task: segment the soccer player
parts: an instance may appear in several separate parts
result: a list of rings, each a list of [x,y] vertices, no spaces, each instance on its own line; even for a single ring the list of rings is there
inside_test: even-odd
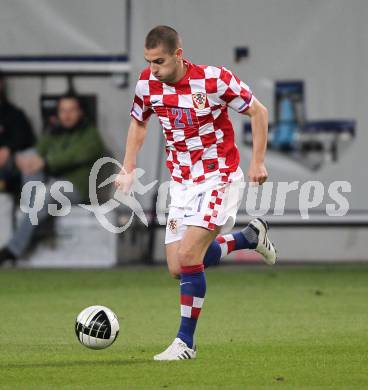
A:
[[[228,107],[251,118],[253,141],[252,157],[248,173],[249,181],[262,185],[268,177],[264,162],[267,143],[268,121],[268,111],[253,95],[249,87],[225,67],[197,65],[184,58],[180,36],[173,28],[166,26],[157,26],[148,33],[145,41],[144,56],[149,66],[143,70],[137,83],[131,113],[132,119],[129,127],[123,168],[115,182],[117,187],[128,193],[133,182],[137,155],[145,139],[148,120],[154,112],[159,118],[166,141],[167,165],[171,173],[170,194],[171,200],[165,238],[167,261],[170,274],[180,279],[181,322],[177,337],[165,351],[155,356],[154,360],[175,360],[196,358],[194,335],[196,325],[204,300],[206,289],[204,268],[219,263],[221,258],[232,251],[246,248],[253,249],[262,254],[266,263],[274,264],[276,260],[276,250],[267,235],[267,224],[261,219],[252,220],[246,228],[239,232],[223,236],[219,235],[221,231],[229,230],[234,226],[236,214],[241,201],[244,178],[239,165],[239,153],[234,141],[234,131],[228,115]]]

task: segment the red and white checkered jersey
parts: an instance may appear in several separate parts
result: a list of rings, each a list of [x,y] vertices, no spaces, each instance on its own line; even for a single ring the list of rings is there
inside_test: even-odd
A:
[[[234,141],[234,130],[227,111],[229,107],[240,113],[244,113],[252,104],[253,96],[250,88],[230,71],[224,67],[219,67],[193,64],[186,60],[187,71],[184,77],[176,83],[164,83],[155,78],[148,67],[141,74],[136,86],[134,102],[130,113],[137,121],[146,121],[152,113],[156,114],[161,124],[166,141],[167,164],[173,179],[179,182],[188,181],[199,182],[215,174],[226,175],[237,170],[239,163],[239,153]]]

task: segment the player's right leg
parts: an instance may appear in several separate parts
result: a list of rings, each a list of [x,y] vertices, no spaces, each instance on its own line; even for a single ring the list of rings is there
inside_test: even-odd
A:
[[[180,264],[178,256],[178,250],[180,245],[180,241],[176,241],[166,245],[166,254],[167,264],[170,275],[174,278],[179,279],[181,270]]]
[[[204,255],[209,245],[220,231],[220,227],[215,227],[213,231],[202,227],[193,226],[189,226],[185,232],[183,238],[179,241],[177,241],[178,245],[170,245],[169,252],[176,247],[177,251],[176,257],[180,265],[180,283],[181,321],[179,330],[175,339],[171,345],[164,351],[154,357],[154,360],[166,361],[170,360],[191,359],[196,357],[196,352],[194,342],[194,334],[203,303],[206,291],[206,281],[204,273],[203,260]]]

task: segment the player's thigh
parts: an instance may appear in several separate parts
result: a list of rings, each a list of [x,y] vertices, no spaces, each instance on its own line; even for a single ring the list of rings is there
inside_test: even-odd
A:
[[[211,243],[221,231],[221,226],[215,226],[214,230],[209,230],[202,227],[196,226],[188,226],[181,241],[177,252],[177,256],[180,266],[189,266],[193,265],[202,264],[204,256],[208,248]]]
[[[180,276],[181,269],[180,264],[178,257],[178,251],[180,244],[181,241],[177,241],[166,244],[166,254],[168,269],[171,275],[175,278],[179,278]]]

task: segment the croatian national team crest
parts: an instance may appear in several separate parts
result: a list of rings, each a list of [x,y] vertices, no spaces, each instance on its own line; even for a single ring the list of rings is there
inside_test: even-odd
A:
[[[178,232],[177,220],[175,219],[169,219],[168,223],[168,227],[171,233],[173,234],[177,234]]]
[[[192,98],[195,108],[202,109],[204,109],[206,104],[206,100],[207,98],[206,94],[201,92],[197,92],[192,94]]]

